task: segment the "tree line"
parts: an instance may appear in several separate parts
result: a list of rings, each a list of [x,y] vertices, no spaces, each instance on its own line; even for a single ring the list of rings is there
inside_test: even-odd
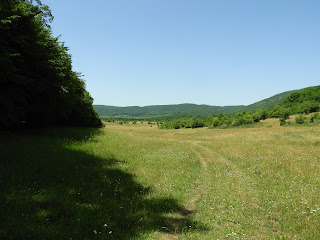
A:
[[[97,127],[102,125],[100,118],[92,106],[93,100],[89,93],[85,90],[85,84],[81,74],[72,70],[72,60],[67,48],[58,38],[53,36],[50,26],[53,17],[48,6],[44,5],[38,0],[34,2],[25,0],[2,0],[0,6],[0,100],[1,104],[0,113],[0,129],[6,129],[32,127],[44,126],[53,124],[74,125]]]
[[[280,125],[305,124],[320,124],[320,114],[314,112],[320,111],[320,86],[315,87],[311,87],[295,92],[293,92],[287,96],[285,100],[274,106],[270,109],[259,109],[255,112],[249,111],[244,111],[233,114],[226,114],[220,113],[216,116],[212,117],[205,117],[195,116],[191,118],[178,118],[163,122],[160,126],[160,128],[167,129],[192,128],[202,127],[219,128],[223,128],[244,126],[248,126],[256,124],[260,122],[260,120],[264,120],[268,118],[278,118],[280,122]],[[300,114],[293,122],[287,119],[293,114]],[[311,113],[315,113],[310,116],[304,116]]]

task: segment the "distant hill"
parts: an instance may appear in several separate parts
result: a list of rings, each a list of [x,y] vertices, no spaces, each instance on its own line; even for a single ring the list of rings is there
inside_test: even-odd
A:
[[[161,116],[167,115],[186,116],[209,116],[216,115],[220,113],[228,114],[243,111],[255,111],[258,109],[270,109],[274,106],[282,102],[293,92],[299,92],[304,89],[300,89],[285,92],[277,94],[271,97],[246,106],[242,105],[230,106],[220,106],[200,105],[187,103],[183,104],[171,105],[158,105],[141,107],[137,106],[122,107],[99,105],[94,105],[95,110],[97,111],[100,116],[119,117],[138,117]]]
[[[155,116],[173,115],[184,116],[191,116],[196,115],[200,116],[215,115],[219,113],[231,113],[237,111],[237,109],[243,108],[245,106],[215,106],[203,105],[189,104],[185,104],[171,105],[158,105],[141,107],[137,106],[125,107],[121,107],[98,105],[94,105],[95,110],[97,111],[100,116],[115,116],[119,117],[124,116],[136,117]]]
[[[304,89],[300,89],[298,90],[294,90],[288,91],[274,95],[274,96],[267,98],[252,104],[248,105],[244,108],[244,110],[249,111],[255,111],[259,109],[270,109],[274,106],[280,103],[286,99],[291,93],[296,92],[302,91]]]

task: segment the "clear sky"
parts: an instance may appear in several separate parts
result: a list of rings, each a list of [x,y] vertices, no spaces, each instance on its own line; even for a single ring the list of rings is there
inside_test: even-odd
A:
[[[53,36],[61,35],[61,39],[69,48],[72,55],[74,70],[83,73],[87,85],[87,89],[95,100],[94,104],[121,106],[138,106],[189,103],[225,106],[226,105],[247,105],[284,91],[320,85],[320,0],[150,0],[43,0],[42,3],[49,5],[55,18],[52,24]]]

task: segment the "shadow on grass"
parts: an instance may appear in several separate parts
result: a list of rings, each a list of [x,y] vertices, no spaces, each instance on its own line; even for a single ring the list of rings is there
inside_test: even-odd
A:
[[[192,230],[197,231],[202,230],[199,224],[191,220],[190,212],[179,205],[175,199],[169,198],[156,198],[148,197],[149,189],[139,184],[131,174],[119,169],[118,164],[121,164],[121,159],[96,157],[93,154],[67,146],[71,143],[81,143],[90,140],[95,134],[99,134],[99,130],[79,128],[66,128],[64,129],[44,129],[40,131],[29,133],[0,136],[0,239],[128,239],[136,237],[140,234],[156,231],[165,231],[181,233]],[[167,213],[174,213],[174,217],[169,217]]]

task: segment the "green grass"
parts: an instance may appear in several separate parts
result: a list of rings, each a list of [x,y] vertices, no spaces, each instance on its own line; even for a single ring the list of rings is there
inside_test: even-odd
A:
[[[302,127],[289,126],[284,128],[278,126],[278,121],[269,119],[256,128],[230,129],[195,129],[161,130],[145,124],[124,124],[108,123],[105,129],[65,128],[47,129],[11,134],[1,134],[0,139],[0,239],[263,239],[319,239],[320,205],[320,160],[319,156],[320,128],[316,126]]]
[[[186,216],[187,211],[171,193],[176,191],[187,192],[187,184],[178,185],[177,182],[189,179],[180,177],[181,171],[194,171],[197,167],[197,162],[187,162],[179,169],[170,169],[172,165],[161,166],[165,158],[173,161],[179,157],[183,161],[190,158],[188,153],[178,154],[166,146],[157,146],[150,142],[141,142],[136,145],[135,140],[114,134],[110,135],[93,129],[74,128],[44,130],[19,134],[9,134],[1,136],[0,171],[0,185],[1,189],[0,202],[0,239],[127,239],[167,229],[171,231],[183,232],[190,221]],[[148,181],[157,174],[163,174],[163,178],[159,178],[156,186],[152,186]],[[152,170],[148,171],[148,165],[153,165]],[[149,156],[158,162],[150,162]],[[145,152],[150,150],[154,150],[149,155]],[[182,203],[184,195],[179,196]],[[180,214],[178,219],[173,214]]]

